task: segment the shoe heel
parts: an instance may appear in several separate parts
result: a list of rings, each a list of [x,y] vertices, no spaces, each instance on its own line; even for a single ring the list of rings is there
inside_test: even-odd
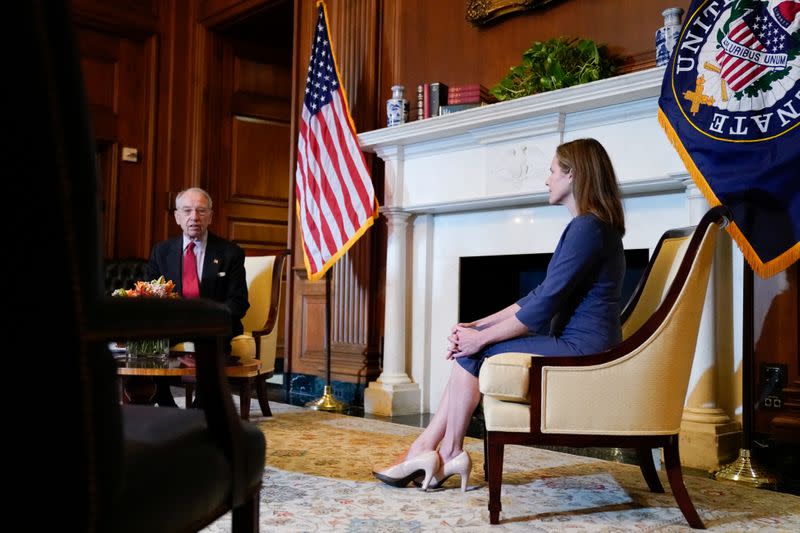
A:
[[[429,472],[425,471],[425,477],[420,488],[420,490],[425,491],[427,491],[429,486],[430,486],[432,480],[434,480],[434,473],[433,471]]]
[[[439,466],[439,457],[437,452],[433,451],[400,463],[380,472],[373,471],[373,475],[381,481],[392,486],[399,487],[403,487],[424,473],[424,478],[423,485],[427,488]]]
[[[467,453],[466,458],[466,463],[463,470],[461,472],[461,491],[466,492],[472,467],[471,457]]]

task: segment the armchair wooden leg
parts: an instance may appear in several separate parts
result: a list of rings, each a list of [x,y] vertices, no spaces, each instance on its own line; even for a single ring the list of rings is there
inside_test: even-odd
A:
[[[498,442],[496,437],[493,437],[491,433],[487,431],[488,451],[488,455],[486,459],[488,466],[489,500],[488,506],[490,517],[490,524],[499,524],[499,517],[502,507],[500,495],[501,491],[503,463],[504,445],[502,442]]]
[[[664,493],[664,489],[661,483],[654,465],[653,457],[651,448],[637,448],[636,451],[639,464],[642,474],[651,492],[658,493]]]
[[[268,400],[266,383],[266,379],[259,376],[256,380],[256,393],[260,408],[262,412],[262,416],[271,417],[272,415]]]
[[[664,448],[666,468],[669,481],[673,494],[684,516],[691,527],[697,529],[705,529],[705,526],[699,516],[694,506],[684,485],[681,468],[678,445],[678,436],[674,435],[669,438],[668,443]]]
[[[250,404],[250,394],[252,379],[250,378],[242,378],[240,382],[239,392],[240,400],[240,415],[243,420],[249,420]]]
[[[488,482],[489,478],[488,459],[488,433],[484,425],[483,432],[483,442],[484,462],[483,466],[484,474],[484,481]]]
[[[232,518],[232,533],[257,533],[259,530],[259,502],[260,488],[254,494],[247,502],[240,506],[233,509]]]

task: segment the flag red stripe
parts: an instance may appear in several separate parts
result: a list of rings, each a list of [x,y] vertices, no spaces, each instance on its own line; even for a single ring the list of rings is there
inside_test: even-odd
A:
[[[340,184],[347,199],[347,213],[354,229],[359,228],[366,219],[364,206],[360,201],[357,190],[354,185],[353,176],[358,174],[356,164],[352,159],[346,149],[346,141],[341,130],[341,126],[335,114],[325,113],[326,124],[330,129],[332,145],[332,164],[336,165],[341,180]]]
[[[326,144],[320,145],[317,139],[326,139],[329,134],[322,129],[322,122],[319,118],[319,113],[312,121],[312,130],[314,134],[310,140],[315,159],[315,175],[319,176],[320,197],[326,215],[325,220],[328,229],[328,233],[334,241],[333,245],[328,249],[337,250],[347,241],[342,237],[348,234],[344,227],[341,215],[342,206],[337,199],[333,189],[333,180],[337,180],[335,172],[329,172],[329,166],[326,162],[329,158]]]
[[[306,119],[306,112],[304,110],[300,126],[300,130],[298,144],[298,157],[296,175],[296,193],[298,205],[298,216],[304,237],[303,241],[306,252],[306,256],[312,265],[319,265],[320,256],[318,244],[319,238],[319,232],[315,225],[309,223],[309,209],[307,197],[308,187],[308,167],[305,155],[307,147],[307,141],[308,131]]]
[[[303,182],[303,201],[300,205],[301,209],[301,224],[305,223],[304,240],[310,240],[309,246],[312,250],[314,257],[313,261],[319,269],[324,265],[326,258],[330,255],[327,250],[331,249],[325,243],[319,215],[320,211],[318,199],[315,190],[317,190],[316,181],[312,176],[309,180],[309,158],[314,158],[308,142],[309,138],[309,131],[307,119],[307,111],[304,109],[301,127],[301,141],[298,147],[300,156],[298,160],[302,159],[302,165],[298,166],[304,170],[305,178]]]
[[[336,118],[340,133],[340,146],[344,146],[347,150],[342,152],[347,154],[350,170],[349,175],[367,218],[373,216],[374,196],[372,184],[367,169],[365,158],[358,145],[357,139],[349,121],[345,117],[342,100],[337,92],[334,96],[332,103],[335,111],[334,116]]]
[[[323,260],[326,261],[332,254],[331,250],[338,250],[338,244],[332,233],[332,223],[336,222],[335,218],[323,196],[322,185],[321,181],[323,177],[317,161],[316,154],[313,148],[316,138],[313,134],[309,138],[308,162],[311,178],[309,181],[309,192],[316,205],[316,210],[312,211],[316,225],[320,229],[321,240],[318,241],[323,255]],[[313,132],[314,120],[311,121],[309,130]]]
[[[337,135],[335,118],[329,116],[328,110],[324,110],[318,114],[323,131],[331,138],[330,148],[327,152],[328,160],[327,165],[331,170],[330,175],[331,183],[336,186],[337,193],[337,198],[341,199],[339,203],[340,208],[346,216],[351,228],[347,233],[351,233],[360,226],[359,218],[348,190],[347,183],[349,180],[349,174],[352,170],[348,161],[344,161],[340,150],[337,145],[341,141]],[[331,124],[327,123],[330,119]],[[343,169],[343,166],[348,168]]]

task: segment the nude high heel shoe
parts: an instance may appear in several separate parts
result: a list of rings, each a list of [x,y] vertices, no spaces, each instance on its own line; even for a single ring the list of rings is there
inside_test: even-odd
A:
[[[461,485],[461,491],[465,493],[472,467],[472,462],[470,456],[466,451],[462,451],[460,454],[446,462],[442,466],[434,475],[428,486],[434,489],[438,488],[450,477],[455,474],[460,475]]]
[[[373,475],[382,482],[395,487],[405,487],[408,483],[422,475],[424,475],[422,486],[424,490],[428,487],[435,472],[438,470],[440,461],[437,451],[430,451],[379,472],[373,471]]]

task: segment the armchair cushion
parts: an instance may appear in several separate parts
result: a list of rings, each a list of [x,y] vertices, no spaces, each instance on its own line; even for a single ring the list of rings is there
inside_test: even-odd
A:
[[[503,401],[529,403],[529,373],[532,355],[525,353],[514,353],[510,352],[496,355],[485,359],[480,371],[479,378],[480,391],[485,395]]]
[[[234,337],[231,341],[231,355],[244,359],[256,359],[256,342],[252,335],[247,333]]]
[[[497,398],[489,395],[484,395],[483,400],[483,408],[485,427],[486,431],[496,431],[526,433],[530,432],[530,408],[528,404],[506,401]]]

